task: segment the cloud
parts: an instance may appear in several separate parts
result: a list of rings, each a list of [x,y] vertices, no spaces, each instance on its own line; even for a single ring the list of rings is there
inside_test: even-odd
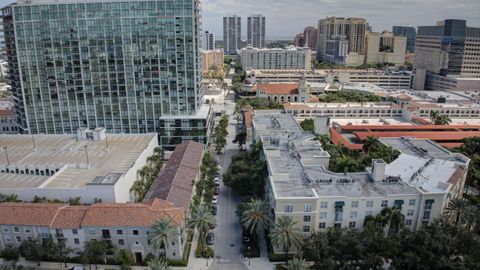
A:
[[[222,31],[222,16],[229,14],[235,14],[242,17],[242,30],[244,37],[246,33],[246,17],[250,14],[262,13],[267,18],[267,38],[291,38],[308,25],[316,25],[318,20],[327,16],[360,17],[365,17],[375,31],[381,31],[387,29],[391,29],[392,25],[401,24],[416,25],[434,25],[437,21],[450,18],[466,19],[469,26],[480,26],[480,1],[475,0],[359,0],[228,0],[203,0],[203,29],[210,30],[217,34],[217,38],[221,39]]]

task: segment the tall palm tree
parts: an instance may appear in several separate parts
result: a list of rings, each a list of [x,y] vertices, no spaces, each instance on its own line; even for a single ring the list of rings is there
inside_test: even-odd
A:
[[[389,225],[388,230],[388,236],[392,236],[396,234],[403,225],[404,223],[404,216],[401,212],[399,208],[394,207],[390,208],[386,208],[382,209],[381,214],[385,219],[385,223],[383,224],[387,224]]]
[[[293,259],[288,261],[286,269],[289,270],[305,270],[307,269],[305,265],[305,261],[304,259],[294,258]]]
[[[205,248],[205,243],[207,234],[210,228],[216,225],[215,219],[209,207],[204,204],[193,208],[190,218],[187,221],[187,225],[191,230],[196,228],[199,232],[199,239],[203,252]]]
[[[157,155],[163,158],[164,156],[164,149],[163,151],[162,147],[158,146],[156,147],[155,147],[153,151],[155,155]]]
[[[455,198],[450,201],[448,205],[447,210],[450,214],[451,215],[455,215],[455,226],[459,226],[458,225],[461,220],[466,209],[468,205],[468,201],[466,199],[462,198]]]
[[[285,262],[288,262],[288,253],[291,249],[298,250],[301,246],[303,241],[303,237],[302,233],[298,227],[297,229],[297,222],[294,222],[290,216],[280,216],[277,220],[274,228],[270,234],[273,243],[279,247],[284,251],[285,255]]]
[[[245,210],[242,215],[241,223],[255,238],[256,241],[262,232],[268,227],[269,219],[268,212],[269,210],[268,205],[265,201],[258,199],[252,199],[245,204]]]
[[[363,151],[367,153],[369,152],[371,148],[375,146],[378,142],[378,139],[376,137],[372,136],[368,136],[366,140],[363,143]]]
[[[140,179],[146,182],[153,176],[153,170],[152,168],[148,166],[145,166],[138,170],[138,173],[140,177]]]
[[[152,227],[153,233],[148,236],[152,243],[154,249],[159,250],[168,248],[169,242],[177,236],[179,235],[178,229],[176,226],[172,225],[169,219],[162,218],[154,223]]]
[[[133,192],[135,199],[136,202],[139,202],[144,199],[143,198],[146,192],[147,192],[146,189],[145,184],[142,180],[139,180],[135,181],[130,189],[130,192]]]
[[[166,260],[162,259],[159,259],[155,258],[147,262],[148,268],[150,270],[169,270],[168,262]]]
[[[153,155],[152,155],[147,158],[147,162],[151,168],[152,168],[153,172],[157,173],[160,171],[162,163],[161,158],[159,155],[155,154]]]

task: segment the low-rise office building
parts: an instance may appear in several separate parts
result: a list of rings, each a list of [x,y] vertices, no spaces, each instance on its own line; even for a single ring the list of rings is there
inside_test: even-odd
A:
[[[441,216],[449,201],[453,198],[461,196],[470,160],[461,154],[453,153],[430,141],[412,138],[382,138],[381,142],[399,151],[401,155],[389,164],[381,160],[373,160],[372,165],[363,172],[347,173],[335,173],[328,170],[330,156],[312,134],[303,131],[292,115],[273,111],[265,112],[256,111],[253,120],[254,140],[263,142],[263,153],[266,160],[269,174],[266,187],[266,196],[271,209],[271,226],[275,226],[276,220],[281,216],[290,216],[306,235],[332,227],[343,228],[363,228],[365,217],[378,215],[386,207],[397,207],[405,217],[405,227],[415,230]]]
[[[239,59],[244,69],[263,69],[306,70],[310,70],[312,65],[311,52],[309,48],[302,47],[304,48],[290,46],[284,49],[277,48],[269,49],[260,49],[249,46],[238,50]]]
[[[405,58],[407,42],[407,37],[401,36],[394,36],[392,32],[385,31],[381,33],[373,32],[368,32],[366,36],[365,57],[365,64],[378,64],[382,65],[386,64],[403,65],[405,62]]]
[[[100,199],[104,202],[127,202],[133,199],[129,189],[137,178],[137,170],[147,164],[147,157],[153,154],[154,148],[158,146],[158,139],[157,134],[106,134],[104,128],[98,128],[94,130],[79,129],[76,135],[0,135],[2,146],[0,157],[0,194],[16,194],[19,200],[32,201],[36,196],[65,201],[72,197],[81,197],[81,201],[85,203],[93,203],[96,199]]]
[[[142,263],[148,253],[157,256],[162,255],[169,259],[181,259],[185,242],[185,207],[175,207],[170,203],[159,199],[155,199],[142,203],[98,203],[90,206],[82,205],[71,205],[60,203],[0,203],[0,249],[10,246],[17,247],[25,240],[41,240],[51,237],[55,242],[62,241],[69,247],[81,251],[84,247],[86,241],[94,240],[99,241],[107,241],[111,247],[129,250],[134,255],[136,263]],[[168,239],[169,243],[158,250],[154,249],[149,237],[152,231],[152,226],[157,220],[166,219],[177,228],[178,234],[174,239]],[[105,255],[113,257],[113,252]]]
[[[16,115],[14,110],[12,109],[0,109],[0,134],[16,134],[20,132],[16,123]]]

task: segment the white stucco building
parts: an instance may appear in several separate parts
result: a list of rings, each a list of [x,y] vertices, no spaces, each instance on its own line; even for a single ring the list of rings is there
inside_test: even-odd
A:
[[[239,59],[244,69],[282,69],[291,70],[289,69],[298,70],[298,69],[305,70],[310,70],[312,67],[312,63],[311,52],[309,48],[303,48],[291,46],[284,49],[279,48],[267,49],[260,49],[249,46],[238,50]]]

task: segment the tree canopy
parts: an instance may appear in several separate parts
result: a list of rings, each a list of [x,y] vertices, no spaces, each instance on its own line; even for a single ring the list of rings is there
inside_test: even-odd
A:
[[[307,119],[303,120],[300,124],[301,128],[305,131],[314,131],[314,120],[309,118],[310,119]]]
[[[377,102],[381,101],[381,97],[376,95],[364,93],[347,91],[348,90],[341,90],[336,92],[319,95],[319,98],[320,102],[333,103],[356,102]]]

